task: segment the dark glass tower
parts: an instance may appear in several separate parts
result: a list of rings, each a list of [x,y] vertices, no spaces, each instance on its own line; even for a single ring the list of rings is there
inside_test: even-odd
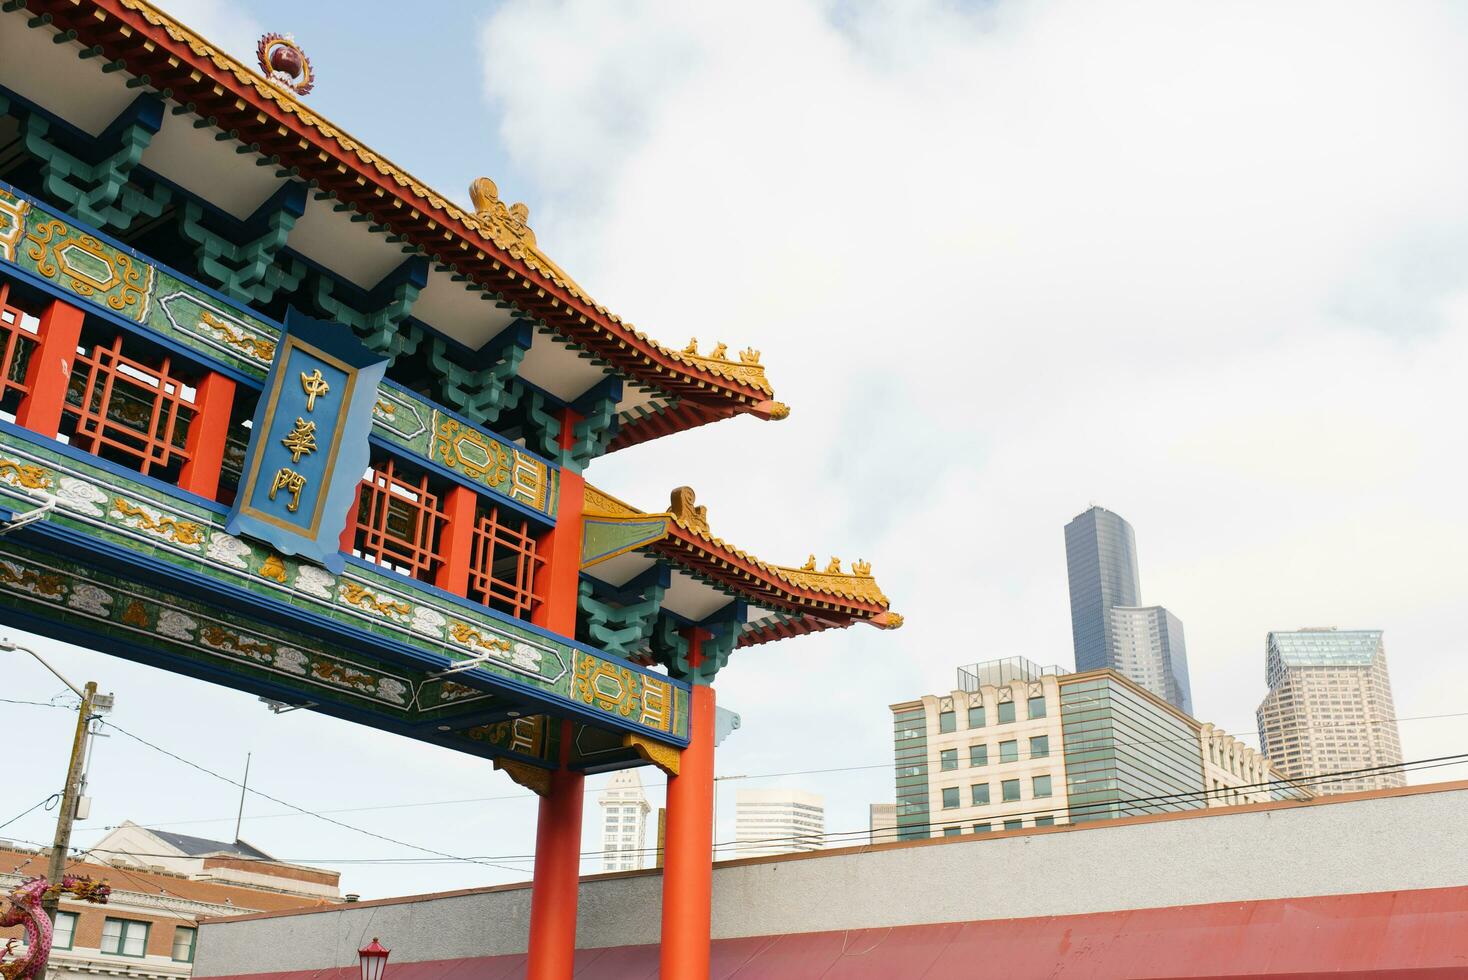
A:
[[[1135,540],[1132,526],[1118,515],[1103,508],[1094,506],[1065,525],[1065,537],[1076,670],[1083,671],[1111,666],[1112,636],[1111,609],[1116,606],[1139,606],[1140,594]]]

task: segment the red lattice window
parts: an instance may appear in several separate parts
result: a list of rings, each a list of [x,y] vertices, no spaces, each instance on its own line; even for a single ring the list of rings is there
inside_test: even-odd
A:
[[[106,342],[78,350],[68,388],[65,411],[75,422],[69,436],[73,444],[91,453],[130,466],[145,475],[171,478],[189,457],[185,448],[189,426],[195,416],[193,387],[172,374],[172,359],[165,355],[152,364],[125,356],[121,334]]]
[[[0,282],[0,348],[4,352],[0,356],[0,406],[13,416],[15,404],[29,391],[25,384],[25,377],[31,352],[35,348],[38,320],[20,308],[10,304],[10,283]]]
[[[494,507],[479,510],[473,534],[468,589],[470,598],[518,618],[527,619],[543,599],[535,589],[538,573],[545,560],[538,552],[534,529],[528,520]]]
[[[431,492],[427,475],[415,479],[399,471],[389,458],[373,468],[363,482],[360,492],[356,526],[355,549],[364,559],[418,579],[431,581],[442,558],[440,539],[444,518],[438,496]]]

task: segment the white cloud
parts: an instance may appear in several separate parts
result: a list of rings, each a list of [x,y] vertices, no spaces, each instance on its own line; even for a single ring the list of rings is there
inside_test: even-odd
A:
[[[1448,7],[1350,4],[949,3],[680,5],[565,2],[505,7],[484,28],[486,94],[501,112],[500,138],[520,172],[535,174],[539,240],[605,302],[664,340],[759,346],[793,417],[779,424],[726,423],[644,446],[595,465],[590,477],[651,506],[679,482],[698,487],[717,531],[773,560],[798,561],[810,550],[867,556],[909,621],[903,633],[852,632],[740,654],[719,684],[725,701],[757,717],[729,741],[721,769],[788,768],[790,739],[815,763],[888,757],[885,703],[948,684],[954,664],[1013,653],[1071,662],[1061,526],[1095,498],[1137,525],[1145,598],[1170,606],[1187,624],[1196,707],[1204,718],[1242,727],[1261,696],[1264,631],[1320,622],[1385,628],[1403,716],[1447,710],[1466,627],[1461,443],[1465,318],[1465,23]],[[890,798],[890,773],[827,786],[842,802],[832,822],[851,827],[864,800]],[[1467,725],[1404,724],[1410,755],[1461,747]]]

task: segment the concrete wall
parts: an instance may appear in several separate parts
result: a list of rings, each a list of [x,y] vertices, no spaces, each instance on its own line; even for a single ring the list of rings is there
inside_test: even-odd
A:
[[[809,856],[724,863],[714,870],[714,938],[1084,913],[1219,902],[1448,887],[1468,884],[1468,781],[1300,804],[1271,804],[1003,834],[821,852]],[[522,885],[445,895],[362,903],[316,912],[251,916],[205,923],[200,936],[196,977],[354,965],[356,947],[378,935],[393,951],[393,963],[524,952],[531,893]],[[586,948],[654,943],[658,940],[660,876],[652,871],[583,879],[577,945]]]

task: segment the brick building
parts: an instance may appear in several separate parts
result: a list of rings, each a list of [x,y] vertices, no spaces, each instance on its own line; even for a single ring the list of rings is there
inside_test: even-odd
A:
[[[65,980],[102,975],[162,979],[188,977],[192,972],[199,922],[206,917],[312,908],[337,902],[339,872],[288,865],[241,841],[229,843],[150,830],[128,823],[116,829],[82,858],[69,865],[66,871],[108,881],[113,890],[107,905],[95,905],[63,897],[56,925],[56,935],[48,975],[53,980]],[[25,879],[46,872],[46,852],[0,845],[0,893],[7,893]],[[22,935],[17,927],[0,930],[0,942]]]

